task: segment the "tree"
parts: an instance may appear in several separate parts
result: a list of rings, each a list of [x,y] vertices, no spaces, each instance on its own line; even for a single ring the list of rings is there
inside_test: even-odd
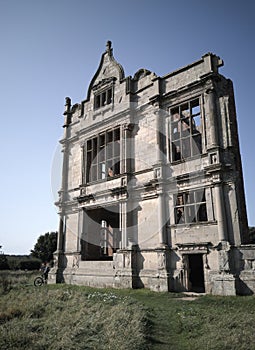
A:
[[[42,260],[44,262],[49,262],[53,260],[53,253],[56,251],[57,247],[57,232],[49,232],[43,235],[42,235],[38,238],[37,242],[35,245],[33,250],[31,250],[31,255]]]

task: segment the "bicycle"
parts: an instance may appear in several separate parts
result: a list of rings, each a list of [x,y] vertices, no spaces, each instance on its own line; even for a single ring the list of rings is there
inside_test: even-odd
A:
[[[46,280],[44,275],[40,275],[42,276],[37,276],[34,280],[34,286],[39,287],[37,286],[42,286],[43,284],[47,284],[47,280]]]

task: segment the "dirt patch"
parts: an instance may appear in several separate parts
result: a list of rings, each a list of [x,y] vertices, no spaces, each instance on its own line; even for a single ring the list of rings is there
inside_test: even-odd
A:
[[[206,294],[204,293],[189,292],[185,292],[181,294],[183,295],[179,298],[178,299],[182,300],[186,300],[191,301],[195,300],[200,297]]]

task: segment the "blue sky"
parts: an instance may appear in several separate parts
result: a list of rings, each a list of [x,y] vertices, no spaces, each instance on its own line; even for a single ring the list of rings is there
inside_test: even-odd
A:
[[[254,36],[255,28],[255,2],[251,0],[236,1],[218,0],[211,1],[197,0],[191,1],[151,0],[106,0],[0,0],[0,41],[1,45],[0,68],[0,84],[1,125],[0,150],[1,154],[0,209],[1,216],[0,243],[7,254],[28,254],[41,234],[58,229],[58,217],[54,203],[55,199],[52,193],[52,172],[54,179],[59,177],[57,167],[52,171],[52,165],[58,142],[62,135],[63,115],[65,96],[71,96],[73,104],[85,99],[89,83],[97,69],[107,40],[112,40],[115,58],[124,68],[126,76],[133,75],[139,68],[146,68],[161,76],[197,60],[205,53],[212,52],[220,56],[226,64],[221,69],[221,73],[232,80],[234,84],[240,143],[243,166],[249,224],[255,226],[254,138],[255,122],[254,110],[255,52]]]

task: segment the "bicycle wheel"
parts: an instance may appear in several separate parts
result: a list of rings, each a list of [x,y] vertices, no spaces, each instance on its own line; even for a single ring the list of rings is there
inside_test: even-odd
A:
[[[42,277],[36,277],[34,281],[34,286],[42,286],[44,283],[44,281]]]

